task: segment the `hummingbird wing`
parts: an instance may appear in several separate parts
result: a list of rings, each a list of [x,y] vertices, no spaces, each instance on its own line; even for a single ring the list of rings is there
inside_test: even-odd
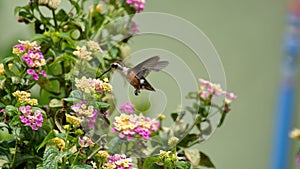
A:
[[[150,71],[158,71],[166,67],[169,63],[168,61],[159,61],[159,56],[154,56],[140,63],[134,67],[129,70],[134,72],[138,78],[145,77],[149,74]]]

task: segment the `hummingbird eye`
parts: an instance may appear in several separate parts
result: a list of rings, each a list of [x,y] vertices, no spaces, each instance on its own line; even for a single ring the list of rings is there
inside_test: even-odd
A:
[[[116,63],[113,63],[111,66],[111,68],[116,69],[120,66]]]

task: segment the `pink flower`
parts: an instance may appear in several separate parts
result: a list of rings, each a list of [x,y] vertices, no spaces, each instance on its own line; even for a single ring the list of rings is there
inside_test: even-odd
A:
[[[132,114],[134,113],[134,105],[128,102],[124,102],[126,103],[124,105],[120,105],[119,108],[119,109],[125,113]]]
[[[80,146],[83,147],[93,147],[95,143],[89,138],[90,137],[85,136],[81,139],[80,137],[78,140]]]
[[[108,161],[104,164],[104,168],[112,168],[110,167],[114,166],[114,168],[119,169],[132,169],[132,160],[131,158],[127,158],[125,154],[116,154],[112,156],[109,156]]]
[[[145,4],[145,0],[126,0],[126,3],[130,5],[134,5],[133,6],[139,14],[144,8]]]
[[[38,127],[42,127],[43,120],[43,116],[41,112],[38,110],[34,110],[36,111],[32,112],[31,105],[30,107],[29,105],[25,107],[23,106],[22,105],[19,109],[19,111],[23,114],[20,116],[21,122],[25,124],[25,126],[29,126],[34,130],[38,130]]]

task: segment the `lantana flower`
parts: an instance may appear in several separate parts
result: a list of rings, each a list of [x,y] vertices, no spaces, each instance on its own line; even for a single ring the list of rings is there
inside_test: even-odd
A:
[[[22,124],[23,122],[26,126],[30,126],[33,130],[38,130],[38,127],[42,127],[43,120],[43,116],[41,112],[38,110],[33,111],[31,108],[32,107],[28,105],[25,107],[26,106],[21,106],[19,109],[22,114],[20,117]]]
[[[127,103],[126,101],[124,105],[120,105],[119,108],[123,113],[133,114],[134,112],[134,105],[130,103],[127,101]]]
[[[27,73],[32,76],[34,80],[38,80],[40,75],[47,77],[45,70],[44,71],[42,67],[46,64],[46,61],[41,51],[39,46],[35,42],[23,41],[19,40],[19,43],[21,44],[18,44],[13,47],[13,54],[15,54],[21,57],[22,59],[27,65],[28,66]]]
[[[110,156],[108,157],[108,161],[104,164],[103,169],[132,169],[132,160],[131,158],[127,158],[125,154],[116,154],[112,156]]]
[[[31,105],[31,106],[38,105],[38,103],[37,99],[33,99],[29,98],[31,94],[29,92],[23,91],[19,91],[19,90],[17,91],[11,94],[16,97],[20,103],[23,103]]]
[[[116,116],[114,121],[113,123],[114,127],[111,132],[119,132],[119,137],[122,138],[133,139],[134,135],[135,136],[141,137],[145,139],[150,140],[151,138],[150,136],[152,132],[156,132],[159,128],[160,124],[158,120],[143,116],[142,114],[138,115],[134,114],[127,115],[129,114],[121,114],[120,116]]]
[[[85,136],[82,137],[84,138],[79,138],[78,141],[80,146],[83,147],[93,147],[95,144],[89,137]]]
[[[112,87],[111,84],[108,83],[108,79],[104,79],[103,81],[99,79],[96,79],[88,78],[85,76],[84,76],[80,78],[82,79],[75,78],[75,84],[76,88],[84,92],[85,93],[90,93],[90,94],[98,92],[99,93],[107,92],[111,92],[112,91]]]
[[[86,101],[82,101],[82,102],[77,103],[71,106],[71,108],[76,114],[80,119],[88,119],[88,126],[89,128],[93,128],[95,123],[98,116],[97,111],[94,107],[95,106],[88,105]]]
[[[146,0],[126,0],[126,3],[132,5],[133,5],[133,6],[136,10],[139,14],[143,9],[144,11],[145,1]]]

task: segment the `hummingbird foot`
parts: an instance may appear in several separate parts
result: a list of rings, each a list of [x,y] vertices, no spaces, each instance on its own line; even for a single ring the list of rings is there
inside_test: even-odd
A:
[[[134,93],[137,97],[138,95],[140,92],[141,91],[136,89]]]

